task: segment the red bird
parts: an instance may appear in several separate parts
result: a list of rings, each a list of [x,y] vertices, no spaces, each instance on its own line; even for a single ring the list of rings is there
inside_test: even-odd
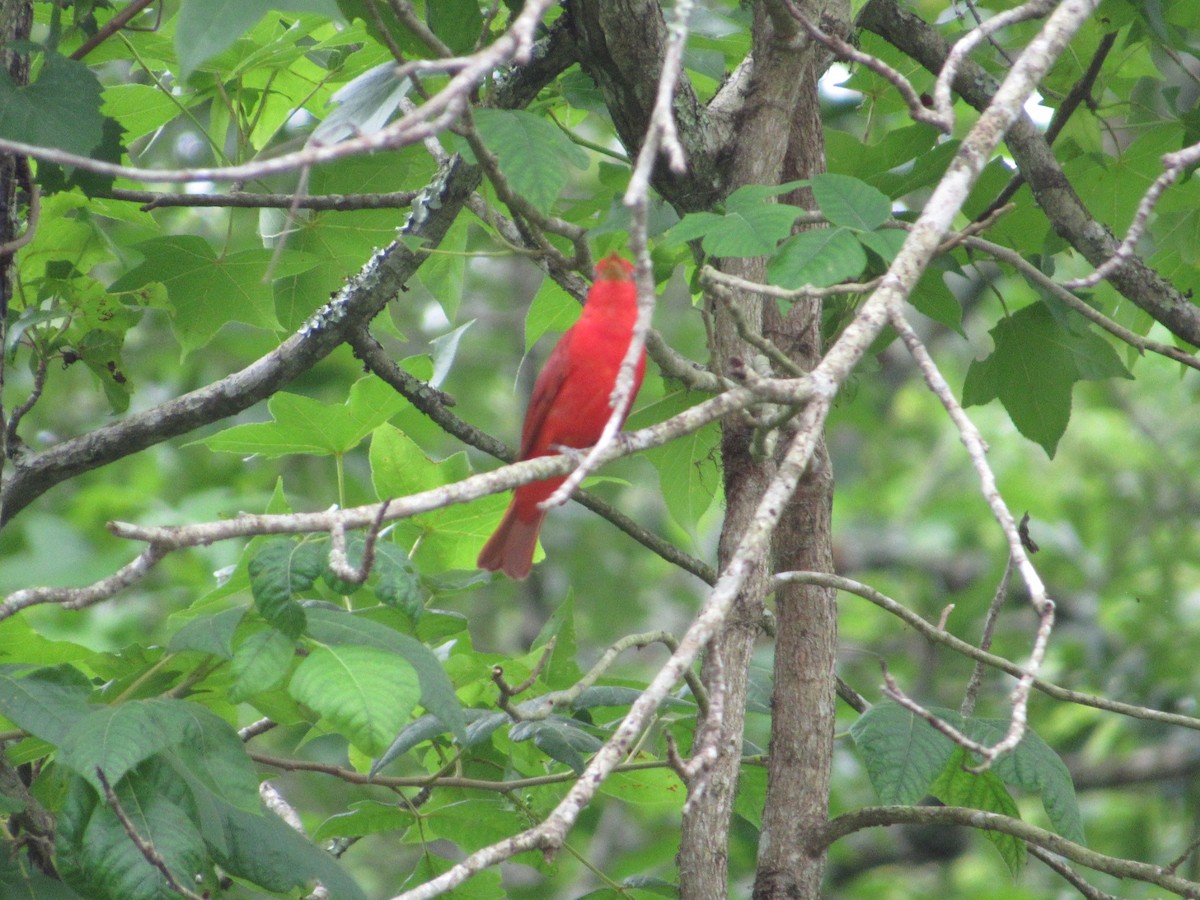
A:
[[[555,454],[554,446],[585,448],[596,444],[612,412],[610,400],[620,365],[632,340],[637,314],[637,298],[632,265],[614,252],[596,264],[596,279],[589,291],[579,320],[562,336],[537,379],[524,423],[518,461]],[[515,579],[524,579],[531,571],[533,554],[546,511],[538,508],[566,479],[560,476],[520,486],[498,527],[481,551],[476,564],[482,569],[499,570]],[[622,423],[644,378],[645,358],[643,353],[637,364],[633,392],[621,413]]]

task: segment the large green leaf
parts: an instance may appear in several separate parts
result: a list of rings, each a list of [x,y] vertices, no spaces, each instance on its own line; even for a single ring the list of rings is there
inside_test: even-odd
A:
[[[962,747],[956,747],[954,753],[937,779],[930,787],[928,792],[947,805],[988,811],[1019,819],[1020,814],[1016,804],[1000,777],[993,771],[978,773],[967,771],[966,767],[972,765],[971,757]],[[1014,878],[1025,865],[1026,851],[1024,842],[1013,836],[985,829],[983,834],[998,849]]]
[[[822,212],[832,225],[848,227],[857,230],[870,232],[880,227],[891,215],[892,204],[888,196],[857,178],[836,174],[819,174],[812,177],[812,192]]]
[[[197,66],[230,46],[265,15],[271,12],[315,13],[332,18],[341,18],[336,0],[188,0],[181,8],[175,29],[175,44],[180,64],[180,77],[186,79]]]
[[[166,896],[162,876],[130,838],[114,812],[82,777],[70,781],[56,837],[56,863],[65,880],[91,900],[162,900]],[[196,824],[188,788],[165,763],[155,760],[142,765],[114,788],[117,798],[139,836],[150,842],[176,878],[185,885],[209,868],[204,842]]]
[[[289,691],[295,699],[313,709],[364,753],[375,756],[386,749],[420,699],[420,688],[416,672],[405,659],[394,653],[368,646],[343,645],[316,648],[299,666],[291,679]]]
[[[366,900],[361,888],[350,878],[334,858],[287,825],[274,814],[264,809],[254,814],[231,808],[225,810],[224,823],[228,838],[228,852],[213,852],[221,867],[235,877],[244,878],[271,891],[284,892],[320,881],[337,900]]]
[[[186,701],[150,699],[131,701],[113,706],[102,707],[86,714],[75,723],[62,738],[58,760],[100,790],[101,786],[96,771],[100,769],[111,784],[116,785],[127,772],[161,751],[181,742],[199,739],[196,716]]]
[[[300,395],[281,392],[274,394],[268,402],[272,422],[239,425],[228,428],[201,441],[212,450],[242,455],[257,454],[271,459],[289,455],[341,455],[353,449],[368,435],[404,407],[408,401],[379,378],[365,377],[352,384],[345,403],[328,404]]]
[[[568,166],[581,170],[588,166],[588,155],[576,145],[558,128],[546,118],[524,110],[484,109],[475,110],[475,121],[480,135],[490,151],[497,157],[499,168],[513,190],[542,212],[548,212],[567,181]]]
[[[401,656],[417,674],[420,688],[420,703],[463,743],[466,739],[466,724],[461,704],[456,696],[453,685],[438,659],[424,644],[376,621],[345,612],[322,608],[309,610],[309,632],[312,637],[326,644],[339,646],[352,645],[371,647]],[[396,736],[394,731],[387,739]]]
[[[1043,447],[1052,458],[1070,419],[1073,385],[1078,380],[1130,375],[1103,338],[1089,332],[1073,332],[1058,323],[1045,304],[1037,303],[1003,318],[991,331],[995,349],[986,359],[971,363],[963,388],[963,405],[977,405],[998,397],[1020,432]]]
[[[312,541],[296,541],[286,538],[273,538],[260,545],[248,565],[251,588],[257,609],[270,624],[291,638],[297,638],[304,629],[305,612],[294,599],[297,593],[308,590],[322,574],[326,565],[328,545]]]
[[[273,690],[284,683],[296,653],[295,639],[274,628],[264,627],[249,633],[235,649],[231,665],[234,682],[230,690],[231,700],[240,701],[261,693]]]
[[[93,72],[81,62],[48,51],[45,56],[45,62],[35,80],[27,86],[16,86],[6,69],[0,69],[0,137],[12,140],[69,151],[79,155],[87,155],[102,142],[105,118],[100,112],[101,86]]]
[[[847,228],[837,227],[811,230],[795,235],[783,244],[768,264],[768,282],[792,290],[808,284],[818,287],[825,287],[860,276],[867,262],[867,256],[861,244]]]
[[[268,270],[276,278],[302,271],[317,264],[317,259],[288,250],[276,261],[271,250],[261,249],[240,251],[219,256],[205,239],[192,235],[177,235],[151,239],[135,246],[143,256],[143,262],[108,286],[111,292],[129,291],[151,283],[160,283],[166,287],[173,312],[173,326],[184,355],[208,344],[222,327],[235,322],[271,330],[281,328],[275,314],[271,284],[263,280]]]
[[[78,720],[88,715],[94,709],[87,701],[93,689],[85,676],[72,666],[64,665],[30,671],[28,667],[12,665],[0,667],[0,713],[14,724],[51,744],[60,745]]]
[[[956,747],[951,740],[905,708],[892,702],[883,702],[871,707],[851,727],[850,732],[863,758],[870,781],[882,804],[915,804],[929,793],[930,786],[945,767]]]

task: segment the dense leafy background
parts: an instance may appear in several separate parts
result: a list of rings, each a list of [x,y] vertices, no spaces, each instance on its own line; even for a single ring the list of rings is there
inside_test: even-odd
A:
[[[58,816],[57,868],[79,897],[161,897],[159,881],[103,800],[96,767],[175,872],[220,896],[292,896],[318,877],[340,898],[389,896],[445,869],[456,856],[510,835],[546,813],[627,708],[663,649],[628,650],[597,684],[548,717],[514,724],[497,706],[494,665],[515,685],[549,657],[525,698],[573,686],[609,643],[639,630],[679,630],[696,609],[702,586],[578,506],[554,512],[542,537],[548,560],[527,584],[480,577],[472,561],[505,504],[496,497],[415,517],[388,533],[365,585],[347,585],[329,570],[327,538],[264,538],[175,553],[134,589],[83,613],[40,606],[0,623],[0,708],[9,763],[30,766],[32,797]],[[1196,373],[1117,344],[1013,271],[960,248],[938,260],[913,302],[929,345],[987,437],[1002,492],[1017,513],[1029,511],[1041,569],[1061,610],[1046,677],[1072,688],[1187,714],[1195,709],[1200,555]],[[252,361],[297,327],[396,233],[404,209],[304,212],[290,225],[279,210],[142,209],[112,191],[145,187],[39,164],[43,208],[33,241],[22,250],[5,351],[7,410],[29,395],[39,363],[47,365],[46,389],[19,429],[33,451],[214,380]],[[32,85],[0,84],[0,136],[159,166],[233,163],[306,140],[317,121],[395,107],[391,83],[361,82],[333,106],[334,93],[391,58],[359,2],[168,3],[154,29],[122,32],[78,62],[66,58],[114,11],[103,6],[37,4]],[[164,524],[362,503],[449,483],[495,462],[444,433],[341,350],[252,411],[58,485],[0,532],[0,595],[36,585],[85,585],[124,564],[134,551],[103,528],[108,519]],[[1031,708],[1035,735],[995,773],[971,780],[950,742],[879,697],[880,660],[913,695],[955,717],[970,665],[849,595],[841,602],[841,676],[877,705],[864,717],[842,707],[831,808],[938,799],[1017,814],[1108,854],[1168,863],[1190,843],[1200,799],[1186,778],[1108,787],[1098,775],[1076,799],[1064,757],[1078,777],[1139,753],[1198,762],[1190,734],[1038,697]],[[950,630],[972,641],[1003,570],[1004,548],[955,433],[899,348],[881,344],[842,393],[828,432],[838,483],[834,514],[837,566],[935,621],[951,603]],[[812,189],[830,228],[787,238],[794,211],[763,201],[777,189],[742,189],[718,208],[682,218],[660,209],[653,242],[662,299],[656,324],[675,348],[705,358],[688,239],[713,255],[773,255],[769,276],[777,285],[830,284],[877,275],[899,246],[891,213],[920,207],[956,145],[909,121],[892,87],[866,70],[834,69],[825,80],[830,171]],[[510,443],[546,344],[572,320],[574,301],[506,247],[486,221],[464,217],[374,328],[408,370],[453,395],[461,418]],[[1105,33],[1118,35],[1086,108],[1072,116],[1054,148],[1092,213],[1120,233],[1167,152],[1195,139],[1193,62],[1200,14],[1191,7],[1108,0],[1042,88],[1047,111],[1075,84]],[[663,763],[667,732],[687,747],[697,707],[683,688],[553,861],[531,854],[471,881],[461,896],[669,896],[682,784]],[[589,228],[596,253],[624,244],[626,165],[595,86],[572,68],[525,111],[480,110],[475,124],[512,187],[537,208]],[[845,897],[1046,897],[1063,887],[1018,842],[867,831],[833,847],[830,892]],[[716,427],[606,470],[594,490],[685,551],[712,560],[721,511]],[[757,662],[730,868],[742,891],[752,875],[764,780],[771,646],[764,641]],[[320,166],[307,183],[311,194],[419,190],[436,166],[420,146]],[[1143,250],[1182,291],[1198,287],[1196,181],[1187,179],[1166,196]],[[688,69],[701,91],[711,90],[747,48],[747,11],[715,2],[698,14]],[[1085,271],[1022,190],[989,235],[1056,277]],[[425,9],[428,26],[457,52],[472,49],[484,22],[475,0],[453,0]],[[659,421],[699,399],[651,372],[630,426]],[[64,897],[22,856],[0,855],[3,896]],[[1015,589],[1003,613],[994,651],[1021,661],[1033,620]],[[1010,683],[991,675],[969,733],[993,736]],[[1151,319],[1103,284],[1084,298],[1140,334]],[[300,813],[306,839],[263,810],[257,783],[267,777]],[[364,785],[318,771],[284,773],[280,759],[362,775],[386,752],[382,784]],[[968,211],[982,210],[1013,175],[1002,157],[987,170]],[[876,36],[861,43],[927,88],[931,80]],[[266,716],[279,726],[243,744],[235,730]],[[999,42],[1019,50],[1036,24],[1002,31]],[[835,298],[826,314],[831,335],[853,310]],[[428,52],[399,26],[392,37],[410,55]],[[247,189],[290,192],[290,175]],[[1001,57],[989,46],[977,58],[998,73]],[[312,851],[309,840],[337,847],[342,860]],[[434,774],[453,779],[427,793],[420,785]],[[1109,882],[1123,897],[1157,894]],[[216,866],[237,883],[218,892]],[[914,4],[932,21],[943,5]],[[518,791],[483,784],[521,780]]]

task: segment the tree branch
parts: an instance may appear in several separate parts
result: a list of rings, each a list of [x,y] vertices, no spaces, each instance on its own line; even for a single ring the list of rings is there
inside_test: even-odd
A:
[[[1007,130],[1006,143],[1039,204],[1057,232],[1094,265],[1100,265],[1116,251],[1117,243],[1108,230],[1091,215],[1071,186],[1045,140],[1028,116],[1020,111]],[[1120,293],[1180,337],[1194,345],[1200,345],[1200,308],[1136,256],[1112,274],[1110,280]],[[857,19],[860,26],[874,32],[933,72],[941,71],[950,48],[935,28],[893,0],[871,0]],[[986,109],[997,93],[996,81],[981,67],[968,60],[963,65],[953,85],[956,92],[975,109]]]
[[[1097,871],[1119,878],[1128,878],[1156,885],[1185,897],[1200,896],[1200,884],[1177,876],[1162,866],[1108,856],[1091,850],[1051,832],[1007,816],[975,809],[952,807],[883,806],[863,808],[840,816],[829,822],[825,835],[827,846],[848,835],[866,828],[903,824],[957,825],[1007,834]]]

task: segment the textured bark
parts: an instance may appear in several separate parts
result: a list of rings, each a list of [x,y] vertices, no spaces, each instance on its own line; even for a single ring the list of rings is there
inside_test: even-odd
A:
[[[812,72],[819,50],[796,39],[795,24],[783,6],[762,1],[755,5],[751,65],[738,68],[708,109],[700,110],[686,82],[677,90],[675,107],[680,134],[689,161],[686,175],[674,176],[659,167],[653,186],[681,212],[707,208],[723,195],[745,184],[777,184],[794,174],[823,170],[819,114]],[[710,691],[721,698],[721,717],[698,726],[696,746],[716,741],[719,759],[704,775],[704,791],[692,799],[684,815],[679,859],[680,897],[713,900],[727,895],[728,833],[740,764],[748,672],[773,565],[767,558],[749,576],[721,634],[712,643],[701,674]],[[571,5],[572,26],[580,51],[581,65],[603,91],[619,134],[632,154],[636,151],[647,124],[666,34],[658,4],[652,0],[581,0]],[[785,802],[804,810],[804,829],[825,824],[832,728],[810,722],[832,722],[831,662],[836,628],[827,594],[800,588],[789,595],[788,609],[805,607],[810,596],[821,596],[815,617],[801,616],[796,627],[815,636],[803,688],[780,687],[790,697],[798,691],[806,700],[799,714],[802,735],[781,742],[788,760]],[[743,419],[724,423],[721,446],[726,507],[718,557],[724,567],[751,521],[763,493],[777,471],[777,460],[752,453],[753,428]],[[827,462],[815,468],[787,513],[789,521],[775,547],[788,566],[829,567],[829,476]],[[761,296],[743,295],[732,300],[751,329],[762,332],[765,308],[772,333],[804,365],[812,366],[819,352],[818,317],[812,308],[800,308],[784,323]],[[758,352],[746,344],[725,305],[711,306],[713,326],[712,366],[723,372],[733,359],[749,360]],[[792,884],[820,884],[824,850],[813,860],[805,829],[805,851],[785,875]],[[720,268],[754,281],[765,281],[764,263],[753,259],[725,259]],[[795,757],[815,748],[823,758],[795,766]],[[776,818],[786,818],[792,811],[784,807]],[[805,788],[801,780],[820,772]]]
[[[776,591],[776,633],[768,785],[764,808],[754,898],[818,897],[825,867],[824,827],[827,821],[834,724],[837,614],[834,591],[809,585],[787,584]],[[831,518],[833,475],[823,437],[806,473],[787,508],[773,537],[773,571],[802,570],[832,571]],[[793,117],[783,180],[807,178],[826,169],[815,71],[809,69]],[[766,306],[765,335],[805,369],[814,368],[821,356],[820,303],[794,305],[782,322],[773,303]],[[785,199],[800,206],[813,206],[808,190]],[[783,435],[781,445],[790,444],[790,435]]]
[[[708,657],[701,675],[711,690],[724,690],[722,722],[704,722],[701,729],[719,727],[721,755],[708,777],[704,793],[685,813],[679,860],[682,898],[724,897],[727,881],[726,845],[739,768],[749,664],[774,563],[766,558],[748,579],[724,631],[712,641],[711,651],[721,663],[719,671]],[[758,4],[753,32],[753,71],[746,87],[746,103],[736,125],[727,181],[731,190],[745,184],[775,184],[787,179],[788,155],[799,150],[805,170],[822,170],[819,109],[812,72],[812,56],[778,33],[765,4]],[[765,489],[776,474],[776,459],[756,457],[751,451],[752,431],[740,422],[729,422],[723,427],[722,456],[727,507],[719,551],[719,565],[723,568],[747,527]],[[781,323],[774,303],[757,296],[735,297],[744,319],[757,331],[767,327],[772,338],[787,337],[783,350],[805,349],[798,361],[811,367],[819,356],[818,316],[809,308],[796,307],[788,323]],[[723,371],[732,357],[750,358],[757,352],[745,345],[728,310],[719,304],[713,309],[715,365]],[[828,514],[824,518],[824,536],[806,534],[805,513],[794,505],[789,509],[788,546],[813,540],[828,548]],[[827,776],[813,785],[804,805],[820,812],[819,828],[824,822],[831,741],[820,764]],[[762,260],[729,258],[720,268],[753,281],[766,281]],[[812,139],[793,140],[801,131],[790,127],[798,108],[803,110],[804,127],[812,131]],[[793,686],[780,680],[776,681],[792,703]],[[815,865],[815,882],[819,885],[823,864]],[[831,685],[827,670],[814,677]],[[795,810],[783,809],[778,816],[790,817]]]
[[[0,62],[15,85],[27,84],[29,69],[28,56],[14,53],[7,49],[13,41],[29,39],[32,18],[32,0],[0,0],[0,48]],[[0,243],[6,243],[16,237],[21,227],[21,215],[18,207],[19,191],[19,174],[24,162],[13,156],[2,153],[0,157]],[[13,289],[13,255],[0,256],[0,348],[6,347],[8,307]],[[7,417],[4,411],[5,363],[4,356],[0,353],[0,484],[3,484],[4,470],[11,451],[7,443]]]

